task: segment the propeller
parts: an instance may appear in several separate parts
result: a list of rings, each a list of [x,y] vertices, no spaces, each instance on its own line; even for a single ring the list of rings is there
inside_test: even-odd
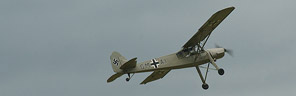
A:
[[[231,49],[224,48],[224,51],[232,57],[233,57],[233,50]],[[215,43],[215,47],[218,48],[223,48],[223,47],[216,44]]]

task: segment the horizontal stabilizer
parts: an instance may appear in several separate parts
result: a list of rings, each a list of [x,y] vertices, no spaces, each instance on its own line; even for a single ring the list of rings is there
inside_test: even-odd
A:
[[[123,64],[120,68],[121,69],[126,69],[135,68],[136,66],[137,61],[135,60],[138,58],[134,58],[130,60]]]
[[[123,75],[123,73],[117,73],[113,75],[107,80],[107,83],[111,82]]]

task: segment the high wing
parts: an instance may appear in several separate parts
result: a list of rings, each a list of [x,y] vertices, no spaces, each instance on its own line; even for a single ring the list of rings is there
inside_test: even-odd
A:
[[[235,8],[233,7],[228,7],[230,8],[226,8],[219,11],[212,15],[197,32],[183,47],[184,48],[194,47],[194,46],[198,45],[200,46],[199,47],[203,48],[203,47],[205,44],[207,40],[206,37],[207,39],[208,38],[213,30],[228,16]],[[206,39],[206,40],[201,47],[201,45],[199,45],[204,39],[205,40]]]
[[[139,84],[145,84],[149,82],[163,78],[170,70],[170,69],[166,70],[161,70],[155,71],[150,75],[142,82]]]

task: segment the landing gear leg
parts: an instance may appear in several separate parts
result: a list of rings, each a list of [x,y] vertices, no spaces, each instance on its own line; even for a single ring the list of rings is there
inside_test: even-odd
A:
[[[212,57],[208,51],[208,54],[207,54],[211,63],[216,69],[217,71],[218,69],[218,74],[220,75],[224,75],[224,71],[221,67],[220,69],[215,62],[215,61]]]
[[[206,90],[210,87],[208,86],[210,85],[206,84],[206,79],[203,77],[201,72],[199,66],[196,66],[197,71],[200,77],[203,84],[202,83],[202,88]],[[205,77],[207,77],[207,72],[206,75]],[[208,73],[208,70],[207,71]]]

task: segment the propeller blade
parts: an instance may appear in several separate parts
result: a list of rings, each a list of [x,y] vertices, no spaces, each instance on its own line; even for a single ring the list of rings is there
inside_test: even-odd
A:
[[[231,56],[232,58],[233,56],[233,50],[231,49],[225,49],[225,52]]]
[[[215,47],[218,48],[223,48],[217,44],[215,44]]]

